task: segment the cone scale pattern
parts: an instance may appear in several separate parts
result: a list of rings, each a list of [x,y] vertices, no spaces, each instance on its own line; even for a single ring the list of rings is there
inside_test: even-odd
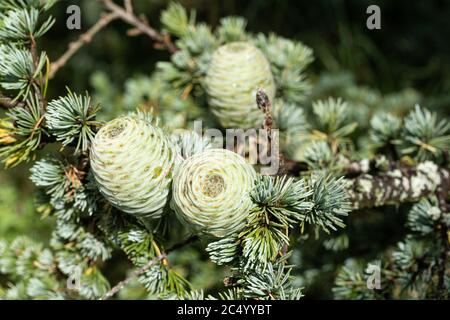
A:
[[[172,189],[173,190],[172,207],[181,221],[196,232],[216,237],[223,237],[238,231],[244,224],[253,204],[250,198],[250,192],[254,184],[256,173],[253,167],[244,160],[240,155],[225,149],[209,149],[193,156],[184,161],[175,171]]]
[[[205,80],[205,86],[208,96],[209,104],[212,112],[224,128],[240,128],[244,129],[253,128],[258,128],[262,125],[263,119],[263,114],[258,108],[255,99],[257,88],[263,88],[272,101],[275,94],[275,86],[269,63],[262,52],[252,44],[244,42],[234,42],[220,47],[214,52]]]
[[[101,128],[94,139],[91,150],[91,167],[100,191],[109,202],[122,211],[143,218],[156,218],[160,217],[169,194],[174,158],[173,151],[170,144],[161,129],[152,125],[151,119],[146,119],[144,115],[134,115],[121,117],[111,121]]]

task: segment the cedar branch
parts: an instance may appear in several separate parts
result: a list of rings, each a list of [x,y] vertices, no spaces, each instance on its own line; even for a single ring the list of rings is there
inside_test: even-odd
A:
[[[149,269],[157,263],[163,260],[167,260],[167,255],[171,252],[179,249],[189,244],[198,240],[198,236],[193,235],[167,249],[165,252],[161,252],[160,254],[149,261],[143,266],[135,270],[130,276],[123,280],[118,283],[104,295],[99,300],[106,300],[110,298],[120,291],[121,289],[129,283],[135,278],[143,274]]]
[[[110,0],[102,0],[106,8],[117,15],[120,19],[135,27],[139,32],[146,35],[156,42],[157,46],[167,49],[171,54],[178,50],[171,40],[169,36],[163,34],[152,28],[145,18],[138,18],[132,11],[131,1],[125,1],[125,8],[121,7]]]
[[[348,180],[347,192],[354,208],[358,209],[372,207],[377,207],[385,205],[406,203],[419,201],[422,198],[435,194],[437,190],[444,192],[448,197],[450,189],[450,171],[446,168],[440,168],[432,162],[428,161],[413,166],[407,165],[400,163],[395,167],[387,171],[382,171],[375,174],[365,173],[353,179]]]
[[[23,106],[23,103],[19,101],[16,101],[6,96],[4,96],[1,92],[0,94],[0,108],[7,109],[9,109],[20,106]]]
[[[65,66],[72,56],[84,45],[90,43],[95,35],[110,23],[114,20],[118,18],[117,13],[109,13],[107,14],[103,14],[101,18],[97,22],[94,26],[91,27],[88,31],[83,34],[75,41],[70,43],[67,50],[59,59],[52,63],[49,74],[49,78],[53,78],[58,71],[60,69]]]
[[[166,254],[163,253],[158,256],[152,259],[146,264],[140,268],[135,270],[131,275],[117,284],[98,300],[106,300],[110,298],[120,291],[123,287],[129,283],[135,278],[141,275],[147,271],[147,270],[160,261],[166,258]]]

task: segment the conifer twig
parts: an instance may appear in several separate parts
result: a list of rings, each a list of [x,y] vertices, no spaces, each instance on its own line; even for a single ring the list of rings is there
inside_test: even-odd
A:
[[[44,82],[42,76],[41,76],[38,84],[39,88],[36,92],[37,96],[38,96],[41,110],[44,115],[47,105],[47,101],[44,96],[43,90]],[[34,68],[37,69],[39,62],[36,39],[32,36],[31,37],[31,41],[30,50],[33,60]],[[33,80],[35,83],[34,79]]]
[[[347,191],[354,208],[358,209],[372,207],[377,207],[390,204],[398,204],[402,203],[415,202],[434,193],[439,190],[448,197],[450,190],[450,171],[445,168],[440,168],[430,161],[426,161],[415,166],[410,166],[403,164],[399,164],[387,171],[380,172],[374,175],[366,173],[348,181]]]
[[[178,50],[168,35],[165,35],[152,28],[145,18],[140,18],[135,15],[132,11],[131,1],[125,1],[125,8],[121,7],[110,0],[101,0],[104,4],[107,9],[114,13],[122,20],[133,26],[141,33],[146,35],[156,42],[157,46],[167,49],[169,52],[173,53]],[[133,32],[133,35],[136,35],[136,32]]]
[[[133,8],[132,1],[130,0],[124,0],[124,4],[125,8],[128,13],[132,13],[133,12]]]
[[[377,156],[373,159],[365,159],[349,163],[346,167],[342,169],[348,182],[347,189],[347,193],[354,209],[377,207],[392,204],[397,204],[415,202],[424,197],[437,193],[440,200],[440,207],[443,212],[447,212],[448,208],[445,201],[450,197],[450,171],[444,167],[439,167],[428,161],[414,165],[409,165],[405,163],[395,161],[389,162],[390,161],[383,162],[381,156]],[[292,160],[286,159],[286,168],[291,175],[299,175],[303,171],[307,170],[306,164]]]
[[[49,78],[53,78],[60,68],[62,68],[83,45],[90,43],[95,35],[110,23],[114,20],[118,18],[117,14],[112,12],[113,13],[103,14],[102,17],[90,29],[83,34],[75,41],[70,43],[66,52],[57,60],[51,64],[51,66],[49,74]]]
[[[4,94],[0,93],[0,108],[6,109],[10,109],[19,106],[23,106],[23,103],[19,101],[15,101],[12,99],[3,95]]]
[[[197,235],[193,235],[174,245],[165,251],[160,253],[159,255],[152,259],[146,264],[133,272],[130,276],[123,280],[118,283],[112,288],[104,295],[99,300],[106,300],[112,297],[118,292],[126,285],[131,282],[134,278],[138,277],[146,272],[150,268],[160,261],[167,259],[167,255],[171,252],[181,248],[199,239]]]
[[[189,244],[198,240],[200,238],[196,235],[193,235],[189,237],[185,239],[185,240],[175,244],[173,246],[166,250],[167,253],[169,253],[176,250],[181,248]]]
[[[112,288],[104,295],[99,299],[101,300],[106,300],[110,298],[120,291],[123,287],[129,283],[135,278],[141,275],[158,262],[166,258],[166,255],[167,254],[163,253],[152,259],[146,264],[140,268],[133,271],[131,275],[125,279],[121,281]]]

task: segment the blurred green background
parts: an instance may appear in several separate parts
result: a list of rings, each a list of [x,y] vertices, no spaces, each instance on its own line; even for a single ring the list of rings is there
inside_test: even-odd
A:
[[[255,32],[274,32],[289,38],[299,39],[314,49],[316,60],[311,70],[316,72],[346,70],[351,71],[359,82],[379,89],[383,92],[397,91],[410,86],[417,88],[427,96],[449,100],[450,80],[447,76],[450,71],[450,46],[447,39],[450,34],[450,3],[444,0],[424,1],[321,0],[314,1],[262,0],[239,1],[235,0],[186,0],[179,3],[197,11],[198,18],[214,27],[222,16],[237,15],[245,17],[248,21],[248,30]],[[58,75],[51,85],[51,94],[58,95],[67,83],[77,90],[91,89],[92,79],[96,71],[104,71],[115,85],[121,87],[126,79],[137,73],[148,74],[152,72],[155,62],[170,57],[166,52],[153,49],[151,41],[144,36],[128,37],[124,34],[129,27],[120,21],[116,21],[94,39],[92,44],[83,48]],[[98,19],[103,6],[97,1],[88,0],[82,1],[64,0],[53,9],[57,22],[42,44],[48,51],[51,58],[56,59],[66,48],[68,41],[75,39]],[[168,5],[166,0],[135,0],[135,10],[147,16],[152,26],[159,28],[159,13]],[[69,4],[79,4],[82,9],[82,31],[69,31],[65,25],[65,10]],[[370,30],[366,28],[366,9],[372,3],[381,7],[382,30]]]
[[[230,0],[186,0],[179,2],[188,8],[196,10],[198,19],[215,27],[221,17],[232,15],[244,16],[248,21],[247,29],[253,32],[274,32],[285,37],[301,40],[314,50],[315,61],[308,71],[309,78],[316,79],[325,72],[333,73],[348,72],[357,84],[374,88],[385,94],[412,87],[421,94],[423,106],[450,116],[450,18],[450,1],[416,1],[330,0],[302,1],[252,0],[248,1]],[[157,61],[170,59],[167,52],[154,49],[151,40],[145,36],[129,37],[125,33],[130,27],[121,21],[115,21],[95,37],[93,42],[83,47],[56,76],[50,83],[48,97],[54,98],[65,93],[65,85],[78,92],[88,90],[104,111],[105,117],[122,112],[120,102],[128,80],[141,75],[150,75]],[[33,203],[33,188],[28,179],[28,167],[24,165],[8,172],[0,169],[0,237],[10,239],[25,234],[35,239],[47,240],[51,229],[51,221],[41,219]],[[41,49],[46,50],[51,60],[56,60],[66,49],[69,42],[76,39],[97,21],[103,9],[99,1],[85,0],[63,0],[51,10],[57,20],[55,25],[39,45]],[[349,255],[363,255],[375,247],[383,248],[398,241],[403,233],[403,213],[394,216],[387,211],[381,215],[368,211],[362,216],[356,215],[349,218],[349,231],[360,243],[349,248]],[[160,28],[159,15],[168,2],[164,0],[134,0],[135,11],[146,15],[151,25],[156,28]],[[314,248],[314,259],[305,251],[294,256],[299,262],[306,260],[311,262],[302,264],[302,269],[314,271],[317,266],[326,271],[327,265],[337,260],[327,251]],[[82,9],[82,30],[71,31],[66,28],[66,8],[71,4],[78,4]],[[382,30],[370,30],[366,28],[366,7],[375,3],[381,7]],[[310,286],[306,292],[308,298],[330,298],[329,283],[322,277],[319,282]],[[199,286],[210,287],[217,284],[214,269],[203,267],[205,271],[193,281]],[[198,251],[193,250],[180,258],[181,264],[197,259]],[[323,244],[307,240],[307,244],[313,247]]]

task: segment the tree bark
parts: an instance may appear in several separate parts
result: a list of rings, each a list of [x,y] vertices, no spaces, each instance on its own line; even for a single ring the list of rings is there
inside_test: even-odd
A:
[[[387,171],[374,174],[364,173],[353,179],[347,180],[347,192],[354,208],[358,209],[370,207],[377,207],[385,205],[411,202],[415,202],[419,200],[423,197],[432,195],[438,190],[444,193],[448,198],[450,187],[450,173],[448,169],[440,167],[430,161],[426,161],[414,166],[408,166],[403,164],[399,164],[395,167]]]

